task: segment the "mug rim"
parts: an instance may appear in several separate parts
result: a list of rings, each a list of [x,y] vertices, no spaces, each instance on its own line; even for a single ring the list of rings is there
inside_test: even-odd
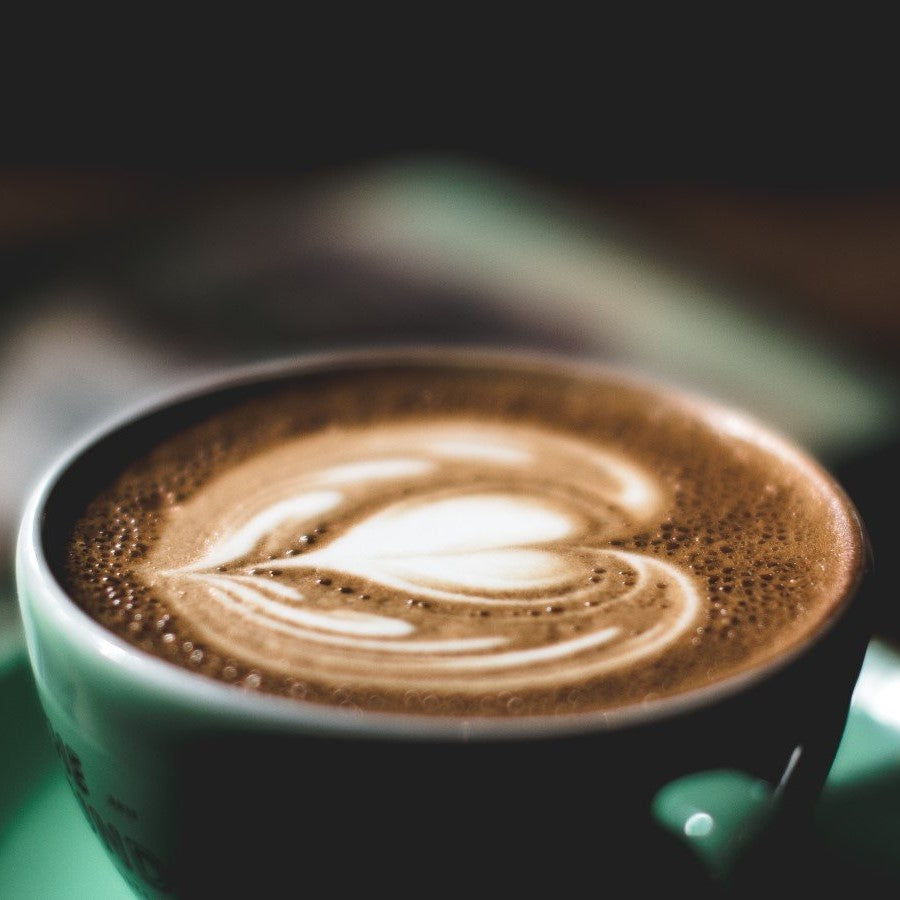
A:
[[[479,346],[419,344],[335,349],[222,368],[161,391],[156,397],[134,404],[87,433],[61,454],[35,486],[27,503],[19,534],[16,573],[23,616],[28,619],[23,585],[33,579],[30,602],[42,604],[68,639],[85,654],[113,665],[118,677],[152,689],[162,697],[230,718],[235,716],[258,725],[327,734],[429,740],[496,740],[550,737],[615,731],[692,713],[746,691],[786,669],[817,646],[846,618],[869,566],[871,551],[858,511],[835,478],[803,448],[742,409],[629,369],[573,354]],[[70,469],[103,440],[156,414],[163,415],[193,400],[281,379],[334,369],[419,362],[545,370],[614,380],[631,387],[653,391],[694,414],[785,459],[819,485],[832,506],[839,508],[853,550],[847,557],[846,581],[837,592],[841,597],[815,629],[784,652],[751,669],[677,694],[603,710],[504,718],[495,716],[442,716],[349,709],[244,689],[191,671],[127,642],[92,618],[69,595],[49,563],[43,542],[48,503]]]

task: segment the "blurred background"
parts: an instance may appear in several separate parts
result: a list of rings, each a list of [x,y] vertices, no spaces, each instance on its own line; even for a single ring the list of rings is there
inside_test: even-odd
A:
[[[665,117],[631,119],[588,143],[563,126],[500,127],[393,132],[389,124],[360,121],[350,136],[253,144],[228,142],[226,154],[205,154],[216,135],[178,150],[158,139],[138,153],[69,139],[58,154],[51,142],[0,165],[0,564],[0,658],[21,646],[12,599],[11,558],[16,523],[27,489],[44,467],[77,436],[121,410],[190,377],[228,364],[347,346],[419,342],[540,348],[613,362],[741,406],[810,447],[843,481],[871,529],[876,558],[892,559],[899,499],[894,471],[900,451],[900,201],[888,148],[865,131],[837,128],[828,116],[786,138],[782,123],[761,130],[745,106],[742,124],[705,119],[702,129],[674,100]],[[830,884],[900,884],[892,858],[900,844],[900,820],[885,800],[900,803],[900,672],[888,652],[869,687],[867,721],[878,733],[861,736],[821,819],[822,837],[834,860]],[[884,648],[900,640],[900,612],[877,569],[870,588],[882,598],[877,629]],[[3,808],[0,802],[0,884],[3,873]]]
[[[24,494],[36,476],[71,440],[119,410],[199,373],[230,364],[336,347],[425,341],[542,348],[619,363],[744,407],[807,445],[844,479],[876,534],[894,479],[889,477],[900,425],[900,191],[838,167],[832,172],[770,168],[725,155],[701,177],[672,156],[661,171],[634,158],[600,158],[592,168],[582,155],[487,142],[449,149],[388,147],[359,141],[349,150],[316,146],[292,165],[282,160],[169,170],[133,163],[0,165],[0,565],[8,569],[12,538]]]

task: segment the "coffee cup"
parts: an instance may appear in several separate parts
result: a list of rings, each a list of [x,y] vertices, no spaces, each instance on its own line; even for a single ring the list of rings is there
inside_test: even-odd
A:
[[[18,545],[17,578],[29,653],[57,752],[86,818],[135,892],[150,897],[312,890],[339,895],[366,888],[399,894],[497,889],[574,894],[606,883],[641,888],[681,882],[701,891],[730,874],[761,831],[808,814],[836,751],[865,647],[869,616],[861,585],[868,547],[858,516],[838,485],[801,450],[739,412],[603,367],[531,354],[431,349],[332,354],[232,372],[120,420],[80,443],[49,472],[29,502]]]

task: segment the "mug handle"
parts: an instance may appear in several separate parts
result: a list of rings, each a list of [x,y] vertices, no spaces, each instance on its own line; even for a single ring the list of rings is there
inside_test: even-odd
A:
[[[790,764],[777,787],[773,788],[768,782],[739,771],[727,769],[706,771],[689,774],[666,784],[655,796],[652,802],[652,815],[657,824],[678,839],[692,851],[715,881],[726,882],[740,861],[773,818],[780,805],[779,798],[794,765]]]

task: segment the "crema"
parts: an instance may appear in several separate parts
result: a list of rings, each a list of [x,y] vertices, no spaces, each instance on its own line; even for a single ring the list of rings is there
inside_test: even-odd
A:
[[[67,585],[84,609],[102,624],[148,652],[207,677],[308,702],[422,715],[471,717],[565,714],[627,706],[704,687],[771,661],[809,638],[833,612],[850,576],[851,561],[839,549],[850,526],[847,510],[813,463],[738,415],[617,377],[544,363],[394,359],[303,373],[262,384],[141,450],[86,507],[69,537]]]

